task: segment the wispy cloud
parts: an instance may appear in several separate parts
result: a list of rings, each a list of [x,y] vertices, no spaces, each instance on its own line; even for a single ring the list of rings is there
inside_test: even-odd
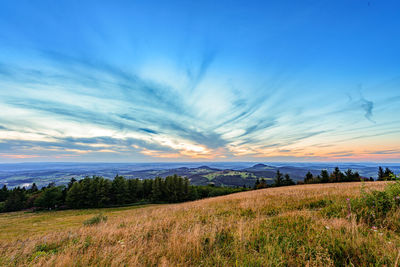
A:
[[[365,115],[364,115],[369,121],[374,122],[375,122],[372,118],[373,112],[372,114],[374,105],[372,101],[369,101],[364,98],[361,98],[361,108],[365,111]]]

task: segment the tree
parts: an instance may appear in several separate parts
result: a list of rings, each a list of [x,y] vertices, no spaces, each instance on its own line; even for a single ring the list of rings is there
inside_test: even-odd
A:
[[[267,186],[266,179],[265,178],[261,178],[260,183],[258,186],[258,188],[266,188]]]
[[[329,181],[329,174],[327,170],[321,170],[321,182],[324,183],[328,183]]]
[[[296,183],[291,179],[289,174],[285,174],[284,185],[289,186],[289,185],[293,185]]]
[[[190,190],[190,182],[188,178],[184,178],[183,185],[183,193],[184,195],[182,201],[184,201],[189,200]]]
[[[274,186],[282,186],[283,184],[283,176],[281,172],[278,170],[280,169],[278,169],[275,176],[274,181]]]
[[[49,209],[56,208],[61,204],[62,204],[62,194],[63,186],[60,186],[56,187],[52,187],[43,189],[43,191],[35,201],[35,206]]]
[[[189,200],[195,200],[199,199],[200,196],[199,196],[198,192],[197,187],[193,186],[190,186],[189,189]]]
[[[1,202],[5,201],[8,197],[9,192],[7,186],[5,185],[3,185],[2,189],[0,191],[0,202]]]
[[[378,181],[383,181],[385,176],[383,169],[380,165],[378,171]]]
[[[128,199],[128,190],[126,180],[123,176],[119,176],[117,175],[112,182],[111,188],[112,196],[112,200],[113,204],[123,204],[127,203]]]
[[[17,187],[10,191],[9,191],[7,199],[4,204],[4,210],[7,211],[16,211],[21,210],[26,206],[24,205],[26,198],[26,196],[23,190],[19,187]]]
[[[356,171],[355,173],[354,171],[353,177],[353,181],[360,181],[361,179],[360,175],[358,171]]]
[[[386,167],[385,169],[384,176],[384,180],[392,180],[392,178],[391,178],[393,174],[393,173],[390,169]]]
[[[70,189],[68,190],[66,198],[66,203],[69,207],[74,208],[79,208],[83,207],[83,200],[82,191],[82,187],[81,183],[73,183]]]
[[[34,182],[31,187],[28,191],[30,192],[28,193],[34,193],[38,191],[39,190],[36,184]]]
[[[353,171],[349,168],[345,173],[344,180],[350,182],[348,181],[353,181],[354,177]]]
[[[259,187],[260,182],[259,178],[257,178],[254,186],[254,189],[258,189]]]
[[[304,183],[307,184],[313,183],[313,174],[309,171],[308,171],[304,179]]]
[[[153,182],[152,188],[152,192],[151,197],[153,201],[157,202],[162,201],[162,179],[160,177],[156,177]]]
[[[334,171],[331,173],[330,180],[332,182],[342,182],[344,177],[344,174],[340,171],[339,167],[335,167]]]
[[[67,186],[67,189],[68,191],[77,180],[75,178],[71,178],[70,181]]]
[[[138,199],[139,184],[139,180],[137,179],[128,179],[127,182],[128,192],[129,198],[129,202],[132,203],[136,202]]]
[[[143,181],[143,198],[146,199],[150,200],[151,198],[152,191],[153,185],[154,180],[150,179],[147,179]]]
[[[99,207],[103,207],[109,205],[110,201],[111,182],[107,179],[101,178],[99,182],[98,189],[98,198],[99,204],[98,202]]]

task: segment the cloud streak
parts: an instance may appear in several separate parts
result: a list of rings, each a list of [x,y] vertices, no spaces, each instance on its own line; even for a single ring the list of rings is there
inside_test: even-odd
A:
[[[363,92],[348,89],[360,82],[355,77],[367,77],[346,67],[341,74],[341,57],[356,64],[357,60],[353,54],[335,54],[329,32],[324,40],[313,40],[308,32],[303,32],[308,42],[292,38],[302,32],[299,25],[312,30],[317,25],[290,13],[284,26],[273,9],[243,8],[233,4],[234,11],[225,7],[213,4],[209,10],[220,9],[214,14],[207,13],[207,20],[197,9],[175,11],[176,6],[148,7],[155,15],[151,21],[142,12],[143,6],[131,3],[114,17],[112,13],[101,9],[116,9],[115,5],[98,5],[99,18],[91,11],[93,6],[83,3],[77,10],[62,2],[51,12],[24,7],[8,8],[0,3],[4,18],[0,21],[1,39],[0,72],[0,152],[1,158],[51,160],[55,159],[144,161],[157,159],[189,161],[199,159],[232,160],[312,158],[317,160],[331,158],[366,156],[395,157],[400,146],[400,122],[394,116],[399,113],[398,78],[373,84],[378,76],[365,78]],[[58,18],[53,14],[62,14],[69,9],[72,17]],[[3,10],[15,10],[18,14],[15,18]],[[326,62],[331,62],[333,71],[327,71]],[[26,17],[26,22],[20,24],[19,17]],[[315,49],[310,43],[319,44],[321,49]],[[348,24],[343,28],[334,32],[344,32]],[[238,17],[241,12],[251,12]],[[352,69],[364,69],[359,65]],[[287,10],[281,6],[276,10]]]

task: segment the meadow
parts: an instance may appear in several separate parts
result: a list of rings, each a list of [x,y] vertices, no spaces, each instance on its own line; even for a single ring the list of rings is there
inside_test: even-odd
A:
[[[355,182],[349,183],[337,183],[300,185],[257,190],[177,204],[137,206],[107,209],[90,209],[32,213],[26,212],[16,212],[0,214],[0,266],[398,266],[400,254],[400,211],[398,207],[400,200],[400,184],[392,182]],[[106,218],[97,221],[92,218]]]

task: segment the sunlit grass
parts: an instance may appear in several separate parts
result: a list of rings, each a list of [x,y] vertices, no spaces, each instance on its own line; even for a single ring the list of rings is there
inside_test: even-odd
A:
[[[399,257],[400,237],[396,228],[372,227],[354,216],[346,217],[348,198],[353,199],[359,196],[362,183],[343,183],[339,184],[319,184],[263,189],[179,204],[152,206],[143,208],[131,207],[111,209],[65,211],[33,214],[20,212],[0,215],[0,265],[67,266],[158,266],[295,266],[299,265],[320,266],[364,266],[368,265],[381,266],[394,266]],[[82,223],[100,213],[108,217],[107,221],[85,227]],[[366,190],[373,188],[381,191],[385,186],[384,182],[364,183]]]

